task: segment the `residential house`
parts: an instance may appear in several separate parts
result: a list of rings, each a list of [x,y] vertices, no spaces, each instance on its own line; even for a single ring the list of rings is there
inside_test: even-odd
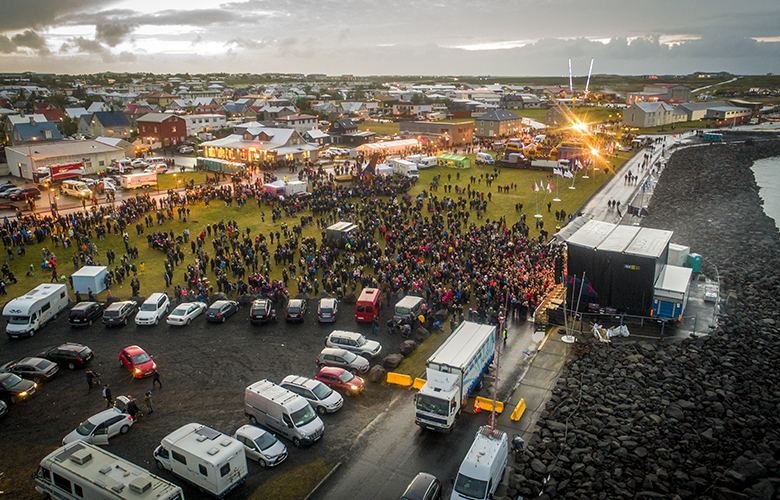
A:
[[[406,101],[402,101],[394,104],[393,103],[392,110],[393,115],[405,117],[420,117],[432,111],[432,105],[428,104],[417,104]]]
[[[341,118],[332,123],[328,131],[334,143],[341,143],[341,137],[347,134],[357,133],[358,129],[357,126],[350,118]]]
[[[318,146],[322,146],[330,143],[331,138],[329,134],[314,127],[313,129],[305,131],[301,134],[308,143],[318,144]]]
[[[78,133],[94,138],[97,137],[111,137],[116,138],[129,139],[131,134],[131,124],[125,114],[119,111],[103,111],[99,112],[89,113],[80,116],[78,124]]]
[[[141,117],[137,118],[139,137],[143,145],[152,146],[158,143],[164,147],[174,146],[186,140],[187,132],[186,121],[181,117],[173,114],[155,113],[149,113]]]
[[[47,121],[44,116],[40,114],[23,116],[17,115],[7,115],[7,121],[6,130],[8,130],[8,145],[15,146],[63,139],[62,135],[57,127],[55,123]]]
[[[674,108],[669,104],[662,102],[637,102],[623,110],[622,122],[624,126],[642,128],[662,126],[673,123],[673,116]]]
[[[316,127],[318,123],[318,120],[316,116],[305,114],[296,114],[292,115],[282,116],[274,119],[275,126],[283,128],[292,128],[301,133]]]
[[[73,108],[65,108],[65,112],[69,118],[73,121],[77,122],[81,115],[89,113],[86,108],[80,107]]]
[[[519,116],[505,109],[493,109],[482,115],[476,119],[476,130],[474,135],[477,137],[506,137],[514,135],[523,127],[522,118]]]
[[[399,136],[407,138],[416,138],[420,140],[425,140],[438,142],[442,147],[468,145],[472,144],[475,124],[474,120],[464,120],[456,122],[434,122],[416,121],[412,122],[406,121],[400,123]]]
[[[154,93],[142,94],[139,97],[139,98],[146,101],[149,105],[155,105],[164,108],[171,104],[175,99],[179,98],[178,96],[161,92],[152,92]]]
[[[227,120],[225,114],[198,114],[186,115],[182,117],[186,123],[187,137],[194,136],[201,132],[211,132],[215,130],[223,128],[227,126]]]
[[[236,133],[226,137],[202,143],[203,155],[208,158],[216,158],[246,163],[252,165],[272,163],[283,160],[292,161],[317,160],[318,146],[307,142],[302,135],[292,128],[276,128],[256,126],[260,124],[245,124],[235,129]]]

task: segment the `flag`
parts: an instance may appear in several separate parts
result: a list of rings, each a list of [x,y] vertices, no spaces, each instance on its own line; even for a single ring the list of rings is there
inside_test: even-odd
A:
[[[549,193],[550,192],[551,193],[554,189],[552,181],[551,183],[550,181],[547,187]]]
[[[540,191],[539,185],[535,182],[534,185],[534,191],[536,192]]]
[[[567,274],[565,282],[566,287],[579,287],[581,283],[581,279],[576,276],[568,276]]]
[[[612,142],[610,142],[607,149],[607,153],[610,155],[613,154],[614,148],[614,143]]]
[[[563,177],[568,178],[572,178],[574,177],[571,171],[566,171],[565,173],[564,171]]]
[[[562,173],[561,169],[560,169],[556,167],[556,168],[553,169],[553,174],[556,175],[562,175]]]
[[[582,282],[582,295],[589,297],[597,298],[599,296],[593,288],[587,277],[588,276],[584,276]]]

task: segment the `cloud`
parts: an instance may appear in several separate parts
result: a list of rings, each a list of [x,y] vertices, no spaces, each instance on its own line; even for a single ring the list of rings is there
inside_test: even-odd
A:
[[[50,52],[43,37],[37,33],[31,30],[27,30],[22,33],[9,37],[4,35],[0,35],[0,53],[10,54],[15,52],[21,48],[31,49],[39,55],[49,56]]]
[[[127,36],[132,33],[137,26],[137,24],[121,21],[101,20],[96,23],[96,32],[95,39],[104,43],[110,47],[114,47],[122,43]]]
[[[0,35],[0,53],[4,53],[7,54],[12,53],[16,51],[16,46],[8,37],[4,35]]]
[[[110,49],[97,40],[89,39],[82,37],[73,37],[63,44],[60,50],[60,53],[68,53],[73,52],[100,56],[102,62],[107,63],[111,63],[117,61],[119,58],[109,50]],[[125,54],[125,60],[127,57]]]
[[[28,0],[2,0],[3,14],[0,18],[0,33],[26,29],[38,29],[55,24],[56,20],[65,15],[69,16],[79,12],[99,9],[116,0],[36,0],[32,2]]]
[[[254,50],[261,49],[265,47],[270,43],[264,40],[255,40],[243,38],[234,38],[225,43],[226,46],[233,46],[244,49],[249,50]]]

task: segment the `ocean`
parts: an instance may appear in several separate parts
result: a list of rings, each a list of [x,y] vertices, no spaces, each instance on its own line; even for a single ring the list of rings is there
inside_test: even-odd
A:
[[[780,157],[772,157],[770,158],[762,159],[755,162],[752,167],[757,183],[760,188],[759,194],[764,202],[763,208],[765,212],[769,217],[773,218],[777,227],[780,227]]]

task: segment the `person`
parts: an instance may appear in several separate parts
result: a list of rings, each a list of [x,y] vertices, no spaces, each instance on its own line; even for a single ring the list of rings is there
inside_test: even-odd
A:
[[[153,389],[155,386],[155,384],[159,385],[160,390],[162,387],[160,379],[159,373],[156,369],[153,376]]]
[[[91,369],[87,369],[85,373],[86,375],[86,379],[88,386],[88,393],[90,393],[92,388],[93,388],[94,379],[95,377]]]
[[[96,299],[91,289],[91,287],[88,287],[88,300],[91,302],[96,302]]]
[[[152,399],[152,392],[148,390],[144,397],[144,404],[146,405],[147,409],[147,413],[151,414],[153,412]]]
[[[372,331],[374,335],[378,335],[379,331],[379,324],[378,317],[374,316],[372,320]]]
[[[102,394],[106,402],[106,408],[111,408],[113,405],[113,401],[112,394],[110,388],[108,384],[104,384]]]
[[[137,416],[141,411],[137,404],[135,399],[130,396],[128,396],[130,400],[125,409],[125,412],[133,417],[135,420]]]

